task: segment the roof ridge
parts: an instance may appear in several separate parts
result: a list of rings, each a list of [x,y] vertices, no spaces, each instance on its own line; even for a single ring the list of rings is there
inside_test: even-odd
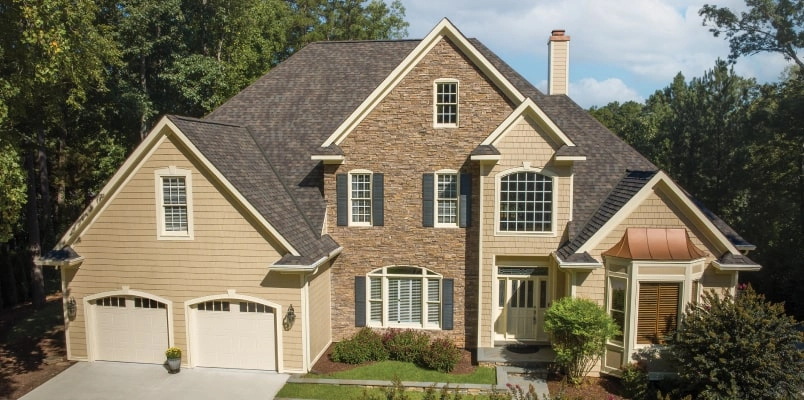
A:
[[[212,120],[190,117],[183,116],[172,114],[167,115],[167,117],[172,119],[173,118],[190,122],[207,124],[214,125],[224,126],[241,128],[245,128],[244,126],[237,124],[223,122]]]
[[[305,47],[312,45],[340,44],[347,43],[357,44],[362,43],[377,43],[400,42],[411,42],[420,41],[424,39],[415,39],[409,38],[407,39],[375,39],[343,40],[328,40],[316,41],[308,43]]]

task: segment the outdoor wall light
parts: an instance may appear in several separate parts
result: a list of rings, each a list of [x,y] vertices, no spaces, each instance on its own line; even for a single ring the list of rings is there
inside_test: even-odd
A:
[[[74,319],[76,317],[77,313],[77,308],[75,299],[71,296],[67,301],[66,303],[67,315],[70,320]]]
[[[295,321],[296,315],[293,307],[291,303],[288,309],[286,314],[283,320],[283,326],[286,331],[289,331],[292,327]]]

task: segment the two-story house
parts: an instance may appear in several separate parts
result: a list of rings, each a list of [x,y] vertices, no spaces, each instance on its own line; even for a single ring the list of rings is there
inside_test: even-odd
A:
[[[544,312],[558,297],[589,297],[605,307],[624,332],[611,343],[599,371],[616,371],[638,349],[657,344],[674,327],[685,304],[707,289],[734,290],[739,272],[760,268],[743,254],[754,247],[676,185],[668,176],[600,124],[567,96],[569,36],[553,30],[549,43],[549,93],[543,94],[477,40],[466,38],[445,18],[422,40],[311,43],[203,119],[164,116],[53,250],[40,259],[41,264],[61,267],[69,360],[105,360],[162,363],[164,349],[175,345],[185,350],[184,365],[275,370],[286,372],[307,372],[333,342],[348,337],[361,327],[418,329],[449,337],[468,348],[489,348],[509,342],[550,343],[543,329]]]

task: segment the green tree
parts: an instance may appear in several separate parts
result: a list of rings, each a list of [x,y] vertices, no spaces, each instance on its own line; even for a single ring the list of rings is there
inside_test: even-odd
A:
[[[728,39],[731,51],[729,58],[734,61],[741,56],[748,56],[762,52],[769,52],[782,54],[786,59],[794,61],[797,66],[804,69],[804,63],[798,54],[804,46],[804,0],[746,0],[747,11],[741,12],[739,16],[729,8],[706,4],[700,9],[699,14],[704,17],[704,24],[714,24],[710,30],[716,37],[722,34]]]
[[[782,304],[768,302],[751,288],[747,287],[739,291],[735,297],[728,292],[722,297],[711,291],[704,293],[702,302],[688,304],[675,336],[669,341],[670,349],[679,364],[678,374],[697,398],[706,399],[797,399],[804,387],[804,354],[796,348],[796,344],[804,340],[802,333],[796,330],[794,318],[785,314]]]
[[[565,297],[555,302],[546,312],[544,326],[545,331],[551,335],[553,348],[556,353],[556,361],[564,370],[569,380],[576,384],[582,382],[594,366],[599,362],[605,351],[608,340],[621,333],[614,321],[601,306],[591,300],[578,298]]]

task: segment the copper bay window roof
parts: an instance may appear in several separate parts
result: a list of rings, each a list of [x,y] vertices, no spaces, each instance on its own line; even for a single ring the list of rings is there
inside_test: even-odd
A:
[[[636,260],[642,260],[687,261],[705,257],[706,253],[699,249],[691,242],[687,230],[682,228],[628,228],[620,241],[614,246],[601,255]]]

